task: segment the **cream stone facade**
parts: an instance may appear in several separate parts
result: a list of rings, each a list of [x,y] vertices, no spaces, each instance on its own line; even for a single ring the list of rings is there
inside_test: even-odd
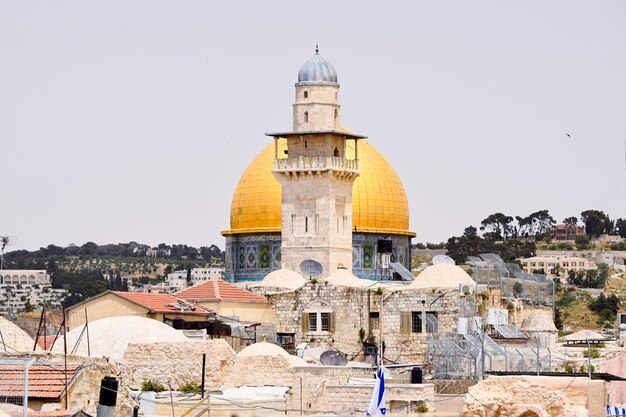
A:
[[[200,383],[202,376],[202,355],[206,354],[205,386],[207,390],[217,390],[224,384],[225,370],[232,366],[235,353],[225,340],[221,339],[214,340],[177,342],[141,343],[130,343],[122,359],[128,372],[123,382],[124,386],[136,389],[140,388],[143,381],[152,380],[165,385],[170,382],[174,389],[185,383],[192,382]]]
[[[338,99],[339,84],[316,85],[314,82],[300,82],[296,84],[296,92],[295,103],[293,106],[293,128],[295,132],[319,131],[324,130],[335,130],[339,128],[340,124],[340,105]]]
[[[503,416],[514,417],[559,417],[563,416],[580,417],[604,417],[607,400],[607,382],[600,380],[590,380],[585,377],[512,376],[501,377],[491,376],[469,389],[469,393],[465,396],[464,416],[497,417]]]
[[[456,332],[456,319],[464,314],[463,306],[467,296],[458,290],[422,289],[412,289],[405,286],[389,287],[381,290],[373,288],[336,286],[325,281],[310,281],[298,290],[265,295],[272,303],[275,317],[276,331],[278,335],[291,335],[297,343],[303,342],[311,346],[328,346],[354,356],[363,349],[365,344],[378,346],[381,320],[383,325],[383,340],[385,344],[385,356],[399,362],[409,363],[422,361],[425,357],[427,335],[434,332]],[[382,309],[380,302],[383,297]]]

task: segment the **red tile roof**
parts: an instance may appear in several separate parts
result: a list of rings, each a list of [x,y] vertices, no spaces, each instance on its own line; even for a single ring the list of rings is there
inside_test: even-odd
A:
[[[174,294],[179,298],[191,301],[206,301],[210,300],[225,301],[267,302],[266,298],[262,296],[238,287],[223,280],[214,278],[208,281],[180,291]]]
[[[152,311],[160,313],[192,314],[201,315],[209,315],[214,313],[210,309],[204,308],[169,294],[164,294],[125,292],[115,291],[114,294],[140,305]]]
[[[39,365],[35,364],[29,368],[28,383],[29,398],[42,398],[59,399],[65,388],[65,376],[63,364],[51,364]],[[22,397],[24,392],[24,366],[13,364],[0,364],[0,398],[5,397]],[[67,364],[67,378],[69,384],[79,372],[82,366],[76,364]]]

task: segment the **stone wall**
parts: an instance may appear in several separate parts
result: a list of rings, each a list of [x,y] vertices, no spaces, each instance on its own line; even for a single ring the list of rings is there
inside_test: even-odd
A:
[[[282,386],[293,387],[295,383],[294,371],[287,357],[272,355],[259,355],[261,356],[243,357],[237,357],[233,363],[224,374],[223,386],[227,388],[232,387],[238,387],[246,385],[251,386]]]
[[[474,416],[488,417],[503,416],[518,417],[523,416],[554,417],[568,416],[575,417],[604,417],[604,408],[607,398],[606,382],[599,380],[591,381],[587,378],[581,377],[515,376],[505,376],[501,377],[491,376],[470,388],[465,398],[464,415],[469,417]]]
[[[325,385],[320,388],[320,393],[317,397],[317,401],[304,403],[304,409],[306,413],[330,413],[339,414],[366,413],[372,394],[373,386],[369,385]],[[400,385],[388,384],[385,388],[386,407],[392,412],[404,413],[408,412],[415,413],[417,405],[424,403],[428,406],[429,411],[435,411],[434,393],[433,384],[404,384]]]
[[[214,339],[201,341],[152,343],[148,344],[130,343],[123,358],[124,386],[139,390],[143,381],[152,380],[167,386],[169,380],[174,389],[187,382],[201,383],[202,353],[206,354],[205,389],[214,390],[222,386],[225,370],[232,365],[235,354],[227,342],[221,339]]]

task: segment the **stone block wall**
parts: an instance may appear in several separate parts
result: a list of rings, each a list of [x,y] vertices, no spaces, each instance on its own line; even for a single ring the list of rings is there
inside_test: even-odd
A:
[[[235,353],[225,340],[217,339],[200,341],[152,343],[148,344],[136,343],[129,344],[123,359],[123,372],[125,373],[124,386],[139,390],[143,381],[152,380],[167,386],[168,380],[174,389],[187,382],[201,383],[202,353],[206,354],[205,388],[209,390],[218,389],[223,383],[225,369],[231,366],[234,359]]]
[[[362,352],[363,344],[359,333],[379,344],[379,328],[371,325],[370,318],[371,313],[380,313],[380,295],[369,289],[342,287],[336,287],[323,281],[308,283],[300,289],[289,293],[267,295],[273,306],[276,322],[276,332],[295,333],[296,343],[306,342],[311,346],[322,346],[346,353],[349,358]],[[385,345],[385,357],[398,362],[424,362],[427,334],[425,329],[421,334],[401,325],[401,316],[415,312],[436,312],[439,325],[439,332],[456,332],[456,319],[463,315],[463,303],[466,297],[457,290],[405,290],[393,291],[385,290],[382,312],[383,338]],[[302,313],[317,310],[333,312],[334,332],[303,332]]]

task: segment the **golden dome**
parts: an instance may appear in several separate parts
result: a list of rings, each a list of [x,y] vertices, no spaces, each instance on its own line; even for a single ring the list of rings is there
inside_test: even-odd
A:
[[[360,174],[353,186],[353,230],[364,233],[393,234],[416,236],[409,229],[409,210],[406,194],[398,175],[384,157],[366,140],[359,140],[358,146]],[[230,219],[231,230],[223,231],[223,235],[270,232],[279,233],[281,229],[281,186],[273,175],[274,143],[271,143],[261,151],[244,172],[235,190],[231,204]],[[287,147],[287,139],[278,139],[279,158],[286,158],[284,151]],[[347,158],[354,158],[354,141],[349,140],[347,144]]]

